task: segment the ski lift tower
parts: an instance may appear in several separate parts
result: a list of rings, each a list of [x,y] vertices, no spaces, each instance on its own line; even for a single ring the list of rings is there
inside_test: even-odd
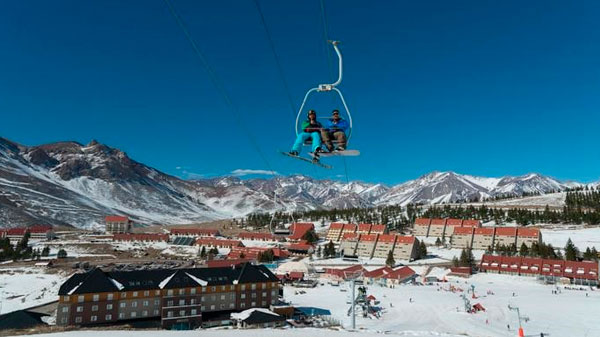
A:
[[[352,330],[356,330],[356,290],[355,292],[356,284],[356,280],[363,276],[363,271],[362,270],[358,271],[354,271],[344,272],[344,278],[346,281],[350,281],[351,289],[351,309],[350,307],[351,312]]]
[[[528,322],[529,318],[525,316],[521,316],[519,307],[511,306],[509,303],[508,308],[508,309],[512,311],[516,311],[518,316],[519,323],[519,327],[518,336],[520,337],[524,337],[524,332],[522,326],[522,319]]]

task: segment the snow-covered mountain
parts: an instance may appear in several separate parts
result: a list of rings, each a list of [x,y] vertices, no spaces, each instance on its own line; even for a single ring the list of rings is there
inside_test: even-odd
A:
[[[306,210],[324,208],[368,207],[382,205],[417,203],[430,204],[484,198],[502,194],[520,195],[534,192],[545,193],[575,186],[573,182],[562,183],[552,178],[536,174],[514,177],[488,178],[463,175],[452,172],[433,172],[416,179],[394,186],[356,182],[347,183],[334,180],[319,180],[300,175],[280,176],[267,179],[241,179],[237,177],[225,177],[197,180],[184,180],[161,172],[131,159],[124,152],[93,141],[86,145],[73,142],[63,142],[31,147],[22,145],[0,138],[0,226],[16,226],[37,223],[91,227],[102,223],[103,216],[109,214],[125,214],[142,223],[178,224],[241,216],[253,212],[265,212],[277,210]]]

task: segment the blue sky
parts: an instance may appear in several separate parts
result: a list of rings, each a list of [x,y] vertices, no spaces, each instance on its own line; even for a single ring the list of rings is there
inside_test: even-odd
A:
[[[586,181],[599,180],[600,61],[600,1],[530,1],[325,1],[329,36],[342,41],[346,74],[340,88],[346,96],[355,125],[351,147],[361,150],[360,157],[327,159],[334,169],[326,171],[280,155],[276,151],[288,149],[293,141],[294,118],[253,0],[197,1],[172,0],[240,113],[241,124],[214,86],[162,0],[142,1],[2,1],[0,5],[0,136],[28,145],[71,139],[85,144],[92,139],[122,149],[134,159],[171,174],[186,177],[211,176],[271,169],[283,174],[301,173],[321,178],[349,179],[395,184],[437,169],[477,175],[496,176],[537,172],[563,179]],[[307,89],[331,79],[321,25],[319,1],[288,1],[260,0],[297,110]],[[327,96],[312,103],[322,115],[341,105]],[[250,139],[254,140],[266,160],[261,157]]]

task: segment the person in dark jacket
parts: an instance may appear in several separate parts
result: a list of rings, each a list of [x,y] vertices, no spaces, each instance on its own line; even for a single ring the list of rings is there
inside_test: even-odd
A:
[[[312,153],[314,158],[318,160],[319,154],[321,151],[321,131],[323,127],[316,119],[316,114],[315,110],[309,110],[307,118],[301,125],[302,132],[299,133],[293,146],[289,154],[294,156],[298,156],[301,151],[301,147],[306,140],[310,138],[312,139]]]
[[[344,151],[346,148],[347,139],[346,136],[346,132],[349,127],[349,123],[345,120],[341,118],[339,114],[339,110],[336,109],[332,111],[332,117],[326,122],[325,127],[322,131],[321,134],[322,139],[329,152],[331,152],[335,150],[340,151]],[[336,144],[335,149],[332,143],[332,139],[334,139]]]

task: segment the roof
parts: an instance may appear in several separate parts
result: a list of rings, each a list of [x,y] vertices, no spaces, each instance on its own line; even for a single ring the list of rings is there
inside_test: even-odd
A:
[[[287,249],[291,251],[305,251],[307,252],[314,248],[312,245],[305,243],[293,243],[288,245]]]
[[[170,234],[176,234],[174,235],[181,234],[193,234],[206,235],[210,235],[214,236],[219,234],[219,232],[217,229],[205,228],[171,228],[170,230]]]
[[[344,225],[343,223],[331,223],[329,228],[330,230],[333,229],[339,229],[339,230],[343,229]]]
[[[372,224],[359,224],[358,227],[358,231],[361,232],[365,232],[369,233],[371,229]]]
[[[353,232],[356,231],[357,225],[353,224],[345,224],[343,230],[344,231],[346,232],[351,231]]]
[[[431,225],[445,225],[447,219],[432,219],[431,221]]]
[[[426,218],[417,218],[415,221],[415,225],[419,225],[428,226],[430,224],[431,220],[432,219]]]
[[[253,259],[239,258],[235,259],[227,258],[228,259],[220,260],[210,260],[206,262],[207,267],[211,268],[222,267],[229,267],[251,262],[252,260]]]
[[[463,220],[461,219],[448,219],[447,221],[447,225],[450,226],[458,226],[458,227],[462,226],[463,222]]]
[[[515,227],[496,227],[496,231],[495,232],[496,236],[500,235],[505,236],[516,236],[517,232],[517,228]]]
[[[494,235],[495,228],[474,228],[474,234],[477,235]]]
[[[517,236],[536,237],[538,237],[540,233],[539,229],[537,228],[518,228],[517,232]]]
[[[113,235],[113,240],[133,241],[136,240],[145,240],[164,241],[168,241],[169,238],[167,234],[151,233],[141,233],[137,234],[127,233],[117,233]]]
[[[129,220],[129,218],[125,216],[106,216],[105,219],[106,222],[128,222]]]
[[[27,329],[35,327],[41,325],[45,325],[41,318],[45,316],[50,316],[47,314],[40,313],[24,310],[19,310],[0,315],[0,331],[4,330],[4,331],[12,329]]]
[[[397,235],[396,238],[396,243],[408,244],[412,244],[415,243],[415,239],[416,240],[414,236],[403,236]]]
[[[387,267],[383,267],[375,269],[371,271],[365,271],[363,275],[366,277],[373,278],[378,278],[393,272],[393,268],[392,268],[385,266]]]
[[[372,225],[371,228],[371,233],[375,232],[381,234],[385,232],[386,226],[384,225]]]
[[[196,240],[196,244],[199,245],[227,246],[240,247],[244,247],[243,243],[239,240],[224,239],[210,238],[206,237],[208,238],[199,238]]]
[[[7,235],[23,235],[26,233],[27,229],[25,228],[11,228],[5,231]]]
[[[398,236],[391,234],[380,234],[378,238],[378,242],[381,243],[393,243],[396,241],[396,237]]]
[[[259,233],[247,232],[243,232],[236,235],[241,239],[245,239],[254,240],[258,239],[265,240],[265,239],[270,240],[278,240],[278,238],[274,235],[270,233]]]
[[[239,283],[278,282],[277,277],[263,265],[253,265],[247,263],[232,267],[173,269],[166,269],[104,272],[98,267],[86,273],[78,273],[73,275],[62,284],[57,295],[65,295],[106,292],[179,288],[200,286],[204,282],[208,285],[229,285]]]
[[[373,242],[377,241],[377,234],[361,234],[359,240],[359,242]]]
[[[464,220],[462,226],[465,227],[481,227],[481,221],[479,220],[470,219],[468,220]]]
[[[309,230],[314,230],[314,224],[312,223],[295,223],[291,225],[290,230],[292,234],[288,237],[293,240],[298,240],[302,238],[306,232],[311,231]]]
[[[48,225],[34,225],[30,227],[29,226],[28,231],[31,233],[46,233],[52,230],[52,226]]]
[[[349,240],[356,239],[358,238],[358,234],[354,233],[343,233],[342,236],[342,240]]]
[[[404,266],[392,271],[391,273],[382,276],[382,278],[388,279],[403,280],[404,280],[416,274],[410,267]]]
[[[454,235],[472,235],[473,233],[473,228],[467,227],[456,227],[458,228],[454,228],[453,236]]]
[[[286,318],[267,309],[263,308],[253,308],[237,313],[231,313],[231,319],[245,322],[247,324],[260,324],[285,321]]]

